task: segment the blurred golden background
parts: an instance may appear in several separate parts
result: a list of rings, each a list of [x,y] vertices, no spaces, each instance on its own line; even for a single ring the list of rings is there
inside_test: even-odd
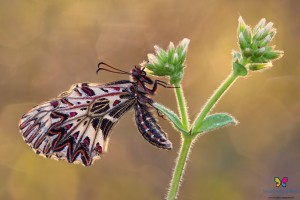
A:
[[[0,200],[46,200],[50,199],[81,200],[102,200],[137,199],[150,200],[163,199],[171,176],[180,142],[180,136],[167,121],[160,118],[160,123],[173,143],[173,150],[169,151],[158,149],[147,143],[138,132],[133,119],[133,111],[128,112],[112,131],[109,148],[104,157],[89,168],[43,158],[36,155],[23,141],[18,129],[18,122],[21,116],[35,105],[57,95],[77,82],[107,82],[129,78],[125,76],[102,72],[99,76],[95,73],[98,62],[103,61],[128,71],[135,65],[146,59],[147,53],[152,53],[155,44],[166,48],[170,40],[177,43],[185,37],[191,39],[183,85],[191,117],[195,116],[209,96],[231,71],[231,49],[237,49],[236,31],[238,18],[241,14],[246,22],[253,26],[263,17],[274,23],[278,33],[273,42],[279,50],[285,50],[285,56],[280,60],[275,62],[273,68],[262,73],[253,73],[245,79],[239,79],[224,97],[213,112],[229,112],[239,120],[238,126],[225,128],[199,138],[193,148],[178,199],[188,200],[203,199],[267,199],[269,195],[263,192],[264,189],[275,188],[274,177],[289,177],[288,188],[300,189],[300,133],[300,99],[299,86],[300,82],[299,45],[300,24],[299,20],[300,2],[292,0],[238,1],[213,0],[209,1],[200,0],[186,1],[181,0],[151,1],[123,0],[102,1],[56,0],[49,1],[37,0],[18,1],[12,0],[1,0],[0,6],[0,133]],[[176,103],[172,89],[160,88],[154,99],[176,111]],[[300,199],[300,193],[291,195]]]

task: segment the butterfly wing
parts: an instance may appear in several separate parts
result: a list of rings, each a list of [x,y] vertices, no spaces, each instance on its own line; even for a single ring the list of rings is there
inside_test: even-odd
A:
[[[281,180],[277,177],[275,177],[274,180],[276,184],[276,187],[279,187],[281,184]]]
[[[286,183],[288,182],[288,177],[283,177],[281,181],[281,185],[284,187],[286,187]]]
[[[129,81],[118,81],[111,83],[102,85],[85,83],[73,85],[69,91],[63,93],[56,98],[38,105],[24,115],[20,121],[19,128],[25,142],[38,154],[48,157],[61,160],[66,160],[71,163],[80,163],[86,166],[90,165],[97,159],[99,159],[102,152],[106,148],[108,135],[113,125],[117,123],[121,116],[134,105],[135,101],[133,94],[132,96],[131,88],[133,84]]]

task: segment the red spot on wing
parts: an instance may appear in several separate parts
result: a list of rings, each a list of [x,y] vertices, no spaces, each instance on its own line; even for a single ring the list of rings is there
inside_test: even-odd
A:
[[[97,153],[102,154],[102,148],[99,143],[99,141],[96,145],[95,149]]]
[[[83,87],[81,88],[83,92],[87,94],[89,96],[94,96],[95,94],[95,92],[91,89],[88,87]]]
[[[68,130],[72,127],[72,125],[74,124],[69,124],[64,127]]]
[[[75,112],[70,112],[69,116],[72,117],[76,116],[78,114]]]
[[[120,87],[112,87],[114,90],[119,91],[120,89]]]
[[[58,105],[58,101],[54,100],[55,101],[50,102],[51,106],[53,106],[55,109]]]
[[[121,101],[120,100],[116,100],[113,102],[113,106],[114,106],[118,105]]]
[[[75,139],[76,141],[79,135],[79,131],[78,131],[74,133],[73,136]]]
[[[90,139],[87,137],[86,137],[83,142],[84,142],[85,145],[89,146],[90,142]]]

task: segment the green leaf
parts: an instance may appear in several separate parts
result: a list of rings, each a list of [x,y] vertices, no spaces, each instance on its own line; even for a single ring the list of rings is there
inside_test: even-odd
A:
[[[237,62],[233,62],[233,70],[236,75],[241,76],[246,76],[247,74],[247,70],[244,66]]]
[[[153,103],[153,106],[158,109],[161,113],[168,117],[168,118],[174,125],[177,129],[186,134],[189,134],[188,131],[186,131],[183,127],[181,122],[178,116],[171,110],[167,108],[162,105],[157,103]]]
[[[207,116],[205,119],[204,119],[200,127],[196,130],[192,130],[192,135],[195,135],[203,132],[207,132],[212,131],[225,126],[232,124],[236,125],[238,123],[231,115],[224,113],[218,113]]]

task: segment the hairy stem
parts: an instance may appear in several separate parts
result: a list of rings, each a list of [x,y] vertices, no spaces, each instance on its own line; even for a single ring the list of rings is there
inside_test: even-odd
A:
[[[178,192],[179,187],[180,183],[186,163],[193,137],[191,135],[187,135],[183,133],[182,134],[182,141],[180,151],[176,162],[176,166],[174,170],[168,193],[167,199],[169,200],[173,200],[175,199]],[[184,129],[188,132],[189,130],[189,121],[188,117],[187,108],[181,85],[178,83],[179,84],[175,84],[175,91],[177,99],[177,102],[181,118],[181,121]]]
[[[180,151],[177,159],[176,164],[168,193],[167,200],[173,200],[176,198],[182,178],[184,170],[190,150],[191,145],[195,136],[182,133],[182,141]],[[234,82],[237,79],[238,75],[234,73],[231,73],[219,87],[214,93],[211,98],[207,101],[205,105],[196,119],[197,119],[193,125],[193,129],[196,130],[200,128],[201,124],[206,116],[226,91]],[[185,100],[182,89],[179,84],[175,84],[175,91],[176,95],[182,123],[185,130],[189,131],[189,123],[187,109]]]
[[[177,103],[179,108],[180,114],[181,119],[183,127],[185,130],[189,131],[189,120],[188,115],[187,108],[183,92],[182,87],[180,84],[180,83],[176,84],[175,85],[175,91],[177,99]]]
[[[173,173],[173,177],[171,181],[169,190],[167,198],[167,200],[173,200],[176,198],[182,177],[186,163],[190,150],[191,145],[193,140],[193,137],[189,136],[183,136],[182,141],[180,152],[176,162],[176,166]]]
[[[195,118],[198,119],[194,122],[193,126],[193,130],[198,130],[200,127],[203,121],[207,115],[216,104],[217,102],[226,91],[234,82],[237,78],[239,76],[234,73],[231,73],[219,87],[214,93],[210,99],[208,100],[200,112],[200,114]]]

